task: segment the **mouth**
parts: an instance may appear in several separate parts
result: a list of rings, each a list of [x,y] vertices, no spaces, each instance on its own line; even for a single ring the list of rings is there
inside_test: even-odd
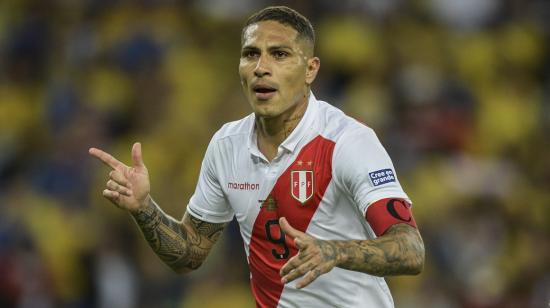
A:
[[[252,89],[255,93],[256,98],[259,100],[267,100],[274,96],[277,90],[275,87],[265,84],[257,84],[252,87]]]

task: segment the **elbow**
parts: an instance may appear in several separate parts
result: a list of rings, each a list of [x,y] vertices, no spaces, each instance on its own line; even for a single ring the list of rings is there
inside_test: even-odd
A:
[[[181,275],[187,274],[193,271],[198,268],[189,268],[183,267],[179,268],[171,267],[174,273]]]
[[[424,267],[424,263],[425,259],[423,254],[422,256],[417,258],[413,263],[410,269],[410,274],[413,275],[418,275],[423,271]]]
[[[410,270],[410,274],[413,275],[417,275],[421,273],[423,271],[425,262],[425,251],[423,243],[421,239],[420,240],[418,244],[417,244],[412,257]]]
[[[171,264],[169,265],[170,267],[175,273],[180,274],[186,274],[196,270],[202,265],[202,262],[186,262],[188,263],[180,264]]]

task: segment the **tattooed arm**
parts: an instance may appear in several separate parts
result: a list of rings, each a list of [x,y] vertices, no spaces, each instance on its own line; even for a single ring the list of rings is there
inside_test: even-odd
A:
[[[129,211],[137,223],[149,244],[157,255],[176,272],[184,273],[196,269],[200,266],[219,237],[226,225],[225,223],[218,224],[208,223],[197,219],[186,213],[181,221],[177,221],[163,212],[155,203],[150,196],[150,184],[148,170],[143,161],[140,143],[135,143],[132,148],[132,165],[129,166],[121,162],[108,153],[96,148],[90,148],[89,153],[104,163],[112,169],[109,175],[109,179],[103,192],[103,196],[119,208]]]
[[[210,223],[197,219],[186,212],[182,221],[178,221],[163,212],[150,197],[149,200],[149,205],[145,208],[131,214],[140,228],[145,238],[153,250],[160,258],[165,263],[178,273],[186,273],[196,269],[200,266],[223,231],[227,223]]]
[[[316,239],[291,227],[285,219],[281,218],[280,224],[283,232],[293,238],[298,249],[299,253],[288,261],[281,269],[280,273],[284,284],[303,276],[302,280],[298,282],[297,287],[301,288],[306,286],[322,274],[329,272],[335,266],[350,270],[358,271],[378,276],[401,275],[412,275],[419,274],[422,270],[424,262],[424,246],[418,230],[406,224],[397,224],[390,227],[383,235],[376,239],[370,240],[326,241]]]
[[[424,262],[424,247],[423,242],[417,229],[406,224],[398,224],[392,226],[380,237],[374,240],[334,241],[325,241],[320,246],[325,259],[334,256],[338,261],[337,266],[345,269],[364,272],[373,275],[379,276],[402,275],[414,275],[418,274],[422,271]]]

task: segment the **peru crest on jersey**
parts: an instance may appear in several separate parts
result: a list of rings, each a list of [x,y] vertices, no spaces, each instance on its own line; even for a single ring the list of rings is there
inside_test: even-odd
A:
[[[294,198],[303,204],[307,201],[313,196],[314,186],[313,171],[309,170],[295,170],[291,172],[291,194],[293,198]]]

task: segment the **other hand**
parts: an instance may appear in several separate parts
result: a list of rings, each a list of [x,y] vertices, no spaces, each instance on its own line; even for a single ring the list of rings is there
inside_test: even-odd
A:
[[[89,153],[113,169],[109,174],[109,179],[106,184],[106,189],[103,190],[103,196],[120,208],[134,212],[146,206],[149,200],[150,184],[148,171],[143,162],[140,143],[135,143],[132,148],[132,166],[128,166],[118,160],[111,155],[97,148],[90,148]]]
[[[295,245],[299,249],[298,253],[287,262],[280,270],[281,280],[285,284],[303,276],[305,277],[296,284],[296,288],[302,288],[308,285],[321,275],[330,271],[340,262],[342,254],[338,252],[338,246],[330,241],[325,241],[317,239],[307,234],[293,228],[283,216],[279,221],[281,229],[284,233],[294,239]]]

